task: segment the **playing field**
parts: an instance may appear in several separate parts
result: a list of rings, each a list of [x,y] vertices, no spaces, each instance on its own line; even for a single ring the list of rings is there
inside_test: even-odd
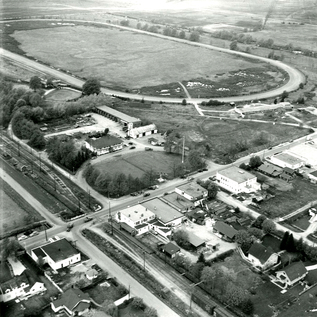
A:
[[[141,178],[145,172],[151,170],[157,173],[168,174],[164,176],[171,179],[173,178],[173,167],[178,166],[181,162],[181,157],[177,155],[166,154],[165,152],[157,152],[153,151],[149,152],[141,152],[135,152],[125,156],[118,155],[112,159],[101,162],[93,166],[100,170],[100,172],[111,175],[115,175],[117,173],[123,173],[127,175],[131,174],[132,177],[137,177]]]
[[[243,70],[256,67],[264,70],[268,66],[264,63],[254,62],[229,54],[213,51],[205,48],[197,47],[128,31],[121,31],[117,29],[88,27],[88,26],[79,25],[21,31],[15,31],[13,35],[16,40],[21,43],[20,48],[29,55],[62,69],[68,70],[72,73],[82,77],[98,77],[103,84],[114,88],[119,87],[137,88],[200,78],[208,78],[218,73],[226,73],[230,71]]]

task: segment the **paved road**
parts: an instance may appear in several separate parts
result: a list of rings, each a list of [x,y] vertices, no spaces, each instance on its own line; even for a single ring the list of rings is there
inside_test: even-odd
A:
[[[123,30],[131,31],[156,37],[181,43],[217,51],[260,61],[270,64],[288,73],[290,79],[284,85],[278,88],[268,91],[245,96],[238,96],[219,98],[216,100],[227,102],[250,101],[250,100],[271,98],[281,95],[284,90],[289,92],[298,89],[300,83],[305,83],[305,76],[298,70],[279,61],[273,60],[267,58],[241,52],[233,51],[229,49],[221,48],[214,46],[171,37],[167,37],[161,34],[157,34],[122,26],[107,23],[91,21],[71,20],[66,20],[68,21],[82,23],[82,22],[102,25],[117,28]],[[84,82],[84,81],[69,74],[64,73],[43,64],[41,64],[27,58],[0,48],[0,54],[5,58],[11,59],[48,74],[49,75],[62,80],[76,87],[81,88]],[[158,97],[126,93],[106,88],[102,88],[101,91],[106,94],[139,100],[143,99],[157,102],[162,101],[172,103],[181,103],[183,99],[181,98]],[[199,103],[210,99],[192,98],[188,102]],[[36,21],[40,20],[57,21],[63,21],[60,19],[32,19]],[[31,19],[11,20],[11,22],[18,21],[26,21]],[[0,23],[8,23],[8,21],[0,21]]]

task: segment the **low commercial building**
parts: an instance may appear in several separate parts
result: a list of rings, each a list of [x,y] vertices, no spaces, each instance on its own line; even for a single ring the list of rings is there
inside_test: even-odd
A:
[[[140,138],[151,135],[152,134],[156,134],[158,131],[156,126],[154,125],[156,124],[149,124],[151,125],[142,126],[128,130],[127,133],[128,136],[134,139],[136,138]]]
[[[149,210],[154,214],[155,214],[157,219],[161,221],[165,226],[172,226],[170,227],[178,226],[181,224],[185,216],[181,213],[174,207],[166,203],[163,199],[159,198],[154,198],[141,203],[143,207]]]
[[[57,270],[71,265],[80,261],[81,259],[81,255],[79,251],[73,247],[69,241],[63,238],[44,245],[40,247],[31,250],[31,256],[35,262],[39,263],[40,259],[49,265],[53,270]]]
[[[171,205],[178,210],[178,211],[183,213],[195,207],[193,202],[176,193],[177,192],[173,192],[161,197],[161,199],[168,204]]]
[[[308,179],[309,178],[312,183],[317,183],[317,170],[315,170],[307,174]]]
[[[100,106],[95,108],[95,112],[104,116],[112,120],[121,124],[129,130],[141,125],[141,120],[138,118],[133,117],[119,111],[107,106]]]
[[[123,141],[120,139],[111,135],[107,135],[99,138],[87,138],[85,141],[86,148],[95,153],[99,156],[108,153],[120,150],[123,148]]]
[[[155,215],[152,211],[145,207],[140,204],[118,211],[115,216],[115,220],[120,223],[121,227],[127,231],[136,235],[139,235],[149,231],[150,230],[149,223],[150,221],[155,219]]]
[[[257,177],[250,173],[235,166],[232,166],[228,168],[217,172],[216,177],[219,185],[225,189],[235,194],[244,192],[248,193],[260,190],[260,185],[257,181]]]
[[[175,188],[175,193],[186,199],[191,202],[193,202],[194,206],[198,206],[202,201],[206,199],[208,195],[208,191],[206,189],[194,182],[191,182],[186,184],[179,186]]]
[[[288,167],[292,169],[297,169],[303,166],[304,165],[304,161],[287,152],[284,152],[271,156],[270,160],[272,164],[274,164],[283,168]]]
[[[305,164],[317,167],[317,145],[313,143],[313,144],[308,143],[310,142],[305,142],[307,143],[297,145],[288,150],[287,152],[303,161],[304,163]]]

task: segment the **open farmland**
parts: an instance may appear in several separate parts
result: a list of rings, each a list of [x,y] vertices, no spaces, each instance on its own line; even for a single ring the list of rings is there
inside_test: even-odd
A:
[[[155,86],[161,84],[189,80],[193,78],[208,78],[218,73],[224,73],[252,68],[266,69],[266,63],[253,61],[232,55],[214,51],[204,48],[196,47],[137,33],[108,28],[98,28],[79,25],[52,28],[38,29],[14,32],[13,36],[21,44],[20,48],[30,56],[48,63],[58,68],[65,69],[76,75],[87,78],[93,76],[99,78],[104,85],[114,88],[140,88],[144,86]]]
[[[146,171],[152,170],[158,173],[167,174],[167,178],[173,178],[173,166],[181,164],[181,157],[177,155],[166,154],[165,152],[136,152],[122,156],[123,155],[116,155],[113,159],[104,161],[93,165],[103,173],[114,176],[117,173],[123,173],[127,175],[131,174],[132,177],[137,177],[141,178]]]

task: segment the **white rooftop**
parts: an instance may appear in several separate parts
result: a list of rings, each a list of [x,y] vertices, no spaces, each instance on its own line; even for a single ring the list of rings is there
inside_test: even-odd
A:
[[[252,179],[256,178],[256,176],[250,173],[235,166],[232,166],[228,168],[220,171],[219,170],[218,174],[228,178],[240,184]]]
[[[145,207],[139,204],[137,205],[135,205],[122,210],[120,210],[120,213],[128,218],[129,218],[134,222],[138,221],[141,219],[148,218],[155,215],[154,213]]]

